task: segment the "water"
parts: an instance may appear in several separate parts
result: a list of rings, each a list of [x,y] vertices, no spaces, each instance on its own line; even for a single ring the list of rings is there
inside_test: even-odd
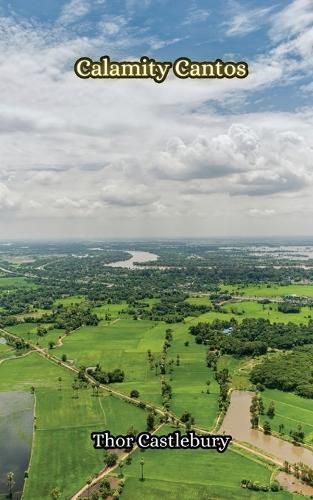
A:
[[[120,261],[107,264],[107,266],[114,267],[132,269],[139,268],[143,268],[135,265],[137,264],[134,263],[138,263],[151,262],[155,261],[158,259],[158,255],[149,252],[139,251],[127,251],[131,256],[128,260]]]
[[[279,473],[276,477],[282,487],[292,492],[294,492],[302,494],[308,496],[312,496],[313,494],[313,487],[302,482],[298,479],[291,475],[284,472],[279,472]]]
[[[286,460],[291,464],[301,462],[313,468],[313,452],[301,446],[297,446],[271,435],[266,435],[261,431],[251,429],[250,416],[250,408],[253,392],[235,390],[232,392],[230,405],[221,427],[220,431],[230,435],[236,440],[250,444],[262,451],[269,457],[275,458],[282,463]],[[284,474],[285,476],[281,475],[282,484],[291,491],[306,491],[306,494],[313,495],[313,488],[302,483],[292,476]]]
[[[13,500],[17,500],[21,498],[24,480],[24,473],[28,468],[31,450],[33,426],[33,398],[30,393],[22,392],[0,392],[0,497],[8,493],[7,478],[7,472],[14,472]]]

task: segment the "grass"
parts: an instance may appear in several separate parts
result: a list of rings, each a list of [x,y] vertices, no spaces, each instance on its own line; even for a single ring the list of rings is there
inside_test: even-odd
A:
[[[275,416],[273,419],[269,419],[266,415],[261,416],[261,425],[265,420],[269,420],[273,430],[277,432],[280,424],[284,424],[284,432],[289,438],[289,430],[297,430],[297,425],[301,425],[305,434],[305,442],[313,447],[313,400],[303,398],[294,394],[275,390],[266,389],[265,391],[261,393],[264,403],[266,411],[270,401],[274,401],[275,407]]]
[[[175,500],[179,498],[183,500],[210,499],[216,498],[221,499],[234,498],[238,500],[244,498],[250,499],[259,498],[263,495],[268,499],[286,500],[292,499],[292,495],[286,492],[273,493],[256,493],[240,488],[240,482],[243,477],[269,485],[272,469],[255,459],[235,450],[235,448],[229,448],[226,453],[220,454],[212,450],[179,450],[169,449],[157,450],[149,449],[142,452],[138,451],[134,453],[131,465],[125,466],[123,471],[126,478],[126,482],[121,498],[127,500],[134,500],[140,498],[146,498],[150,500],[157,500],[162,497],[168,500]],[[140,458],[144,458],[144,481],[140,481]],[[163,428],[161,434],[164,434],[170,430]]]
[[[54,303],[55,306],[62,304],[62,305],[67,306],[76,304],[80,304],[86,300],[85,297],[77,295],[72,295],[74,296],[69,296],[60,298],[55,300]]]
[[[220,287],[222,291],[228,291],[235,294],[266,297],[282,297],[287,295],[294,294],[301,296],[313,297],[313,285],[296,284],[288,285],[273,285],[262,284],[258,285],[241,286],[235,285],[221,285]]]
[[[235,316],[239,322],[244,319],[255,318],[261,318],[268,319],[272,323],[277,322],[282,323],[286,323],[290,322],[298,324],[305,323],[307,324],[310,319],[313,318],[313,310],[308,307],[302,307],[300,312],[292,314],[284,313],[278,311],[278,304],[272,303],[263,305],[253,301],[244,301],[233,305],[233,303],[224,305],[224,309],[230,313],[235,312]]]
[[[35,288],[38,286],[35,284],[23,277],[16,277],[14,276],[10,277],[6,276],[4,277],[0,277],[0,289],[4,289],[23,288]]]
[[[99,319],[104,319],[107,314],[111,316],[112,320],[113,319],[120,317],[120,315],[121,311],[129,309],[128,308],[128,304],[125,302],[120,302],[122,303],[106,304],[102,305],[94,308],[93,311],[97,315]]]
[[[125,371],[125,383],[113,385],[127,393],[134,389],[138,389],[143,400],[160,404],[160,381],[149,368],[147,353],[149,349],[158,356],[162,348],[166,326],[164,324],[151,321],[121,319],[106,325],[103,321],[96,327],[89,326],[81,328],[71,335],[65,338],[63,347],[54,350],[54,354],[61,356],[64,352],[70,360],[74,360],[77,365],[94,366],[99,362],[103,370],[108,371],[119,368]]]
[[[51,340],[57,344],[59,338],[64,334],[64,330],[59,329],[55,329],[49,330],[47,334],[39,338],[36,333],[37,331],[38,324],[34,323],[29,323],[21,323],[17,325],[11,326],[6,328],[8,332],[12,333],[22,338],[26,341],[30,341],[36,344],[38,340],[38,346],[47,348]],[[48,327],[51,325],[43,325],[42,326]]]
[[[109,429],[113,434],[126,433],[131,425],[139,431],[145,428],[145,412],[105,393],[98,397],[92,396],[92,389],[83,389],[79,391],[79,399],[73,398],[71,387],[73,376],[69,371],[50,362],[33,352],[22,358],[4,362],[0,366],[0,390],[29,390],[30,386],[35,386],[36,402],[36,429],[34,437],[29,479],[26,480],[24,500],[41,500],[49,497],[51,490],[55,487],[59,487],[62,493],[61,499],[68,499],[85,483],[89,476],[99,471],[103,466],[103,453],[93,449],[90,433],[97,430]],[[58,379],[61,375],[62,381],[62,389],[60,392]]]
[[[179,418],[186,411],[190,411],[195,419],[196,424],[209,429],[213,427],[218,409],[217,403],[219,388],[215,380],[212,370],[206,366],[206,350],[204,346],[195,343],[194,339],[188,332],[188,324],[173,325],[173,341],[167,356],[168,360],[174,359],[174,370],[172,375],[167,374],[166,378],[168,382],[172,387],[173,395],[171,402],[171,409]],[[206,393],[208,387],[205,383],[210,379],[210,394]],[[179,354],[179,366],[175,365]],[[187,347],[184,342],[190,342]]]

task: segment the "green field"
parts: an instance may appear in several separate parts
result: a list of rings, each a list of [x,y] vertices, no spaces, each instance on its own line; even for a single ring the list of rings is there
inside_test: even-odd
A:
[[[171,348],[169,349],[167,357],[174,360],[174,370],[172,375],[167,374],[166,379],[172,387],[173,393],[171,404],[171,410],[179,417],[186,411],[190,411],[195,419],[195,424],[209,429],[213,427],[216,417],[218,409],[217,402],[219,389],[212,370],[206,366],[206,348],[202,345],[196,344],[193,337],[188,333],[189,323],[172,326],[173,334],[173,340]],[[206,393],[207,387],[206,382],[210,379],[210,394]],[[179,366],[175,365],[179,354]],[[184,342],[190,342],[187,347]]]
[[[38,286],[29,280],[23,277],[14,277],[16,276],[9,277],[7,275],[3,277],[0,276],[0,289],[4,289],[23,288],[35,288]]]
[[[123,469],[126,479],[125,486],[121,498],[127,500],[147,499],[156,500],[163,498],[167,500],[175,500],[179,498],[185,500],[200,500],[234,498],[238,500],[242,498],[253,499],[261,498],[282,500],[293,499],[292,495],[286,492],[272,493],[256,493],[240,488],[240,482],[243,477],[265,484],[269,484],[272,470],[267,466],[255,459],[246,456],[238,452],[233,448],[229,448],[226,453],[220,454],[212,450],[196,450],[153,450],[149,449],[142,452],[134,452],[131,465],[125,465]],[[140,481],[140,458],[144,458],[144,482]],[[159,433],[165,434],[170,429],[163,429]]]
[[[261,395],[263,399],[266,411],[270,401],[274,401],[275,407],[275,417],[271,420],[265,415],[261,417],[261,424],[266,420],[268,420],[273,430],[277,432],[280,424],[284,424],[284,429],[285,437],[289,437],[289,430],[297,430],[297,427],[300,423],[305,433],[305,442],[311,446],[313,446],[313,400],[303,398],[294,394],[275,390],[266,389]]]
[[[231,293],[241,295],[257,296],[266,297],[282,297],[293,294],[301,296],[313,297],[313,285],[291,284],[293,285],[273,285],[261,284],[259,285],[240,286],[236,285],[221,285],[220,287],[223,292],[229,291]]]
[[[58,299],[54,301],[54,305],[58,305],[61,304],[65,306],[67,306],[75,304],[80,304],[86,300],[85,297],[81,296],[73,295],[74,296],[69,296],[61,298]]]
[[[111,316],[112,319],[117,318],[120,316],[121,311],[126,310],[127,310],[128,306],[129,305],[125,302],[121,302],[121,303],[104,304],[104,305],[96,307],[93,310],[94,313],[96,313],[99,319],[104,319],[107,314]]]
[[[34,323],[25,323],[21,323],[17,325],[11,326],[6,328],[7,331],[14,334],[19,336],[25,340],[25,341],[29,341],[39,345],[41,347],[48,347],[50,341],[56,342],[54,343],[57,344],[60,337],[64,334],[64,330],[59,329],[55,329],[49,330],[47,334],[39,338],[36,333],[37,331],[38,324]],[[47,327],[50,325],[41,325]]]
[[[92,389],[80,389],[78,399],[73,398],[71,386],[74,377],[69,371],[46,360],[37,354],[33,353],[19,359],[3,362],[0,366],[0,390],[29,390],[31,386],[35,386],[36,404],[36,428],[34,435],[30,474],[25,484],[24,500],[42,500],[50,497],[51,490],[55,487],[59,487],[62,493],[62,499],[69,499],[86,481],[90,475],[99,471],[103,466],[103,453],[93,449],[90,435],[91,431],[108,429],[113,433],[126,433],[130,426],[140,430],[145,429],[145,412],[105,393],[98,397],[92,396]],[[60,391],[58,377],[63,378]]]
[[[147,352],[149,348],[158,357],[162,347],[166,326],[162,323],[145,320],[138,320],[120,319],[108,324],[102,322],[96,327],[83,327],[65,338],[63,347],[53,351],[58,357],[65,353],[70,360],[74,360],[77,365],[94,366],[99,362],[103,370],[108,371],[119,368],[125,371],[125,380],[123,384],[115,384],[127,393],[134,389],[138,389],[143,400],[160,403],[160,381],[150,369],[147,358]]]
[[[308,306],[302,307],[300,312],[291,314],[279,312],[277,303],[263,304],[258,303],[257,300],[239,300],[236,302],[231,302],[225,303],[222,307],[222,312],[210,311],[192,319],[188,318],[190,324],[195,324],[199,322],[211,322],[217,319],[226,321],[235,318],[239,323],[245,319],[258,318],[268,319],[271,323],[275,322],[286,323],[290,322],[298,324],[307,324],[313,317],[313,310]],[[192,300],[194,304],[203,304],[203,298],[188,299]]]

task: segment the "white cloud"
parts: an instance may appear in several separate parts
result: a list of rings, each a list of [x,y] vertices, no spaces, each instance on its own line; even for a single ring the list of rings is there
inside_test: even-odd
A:
[[[268,217],[272,216],[277,212],[273,209],[264,209],[253,208],[248,211],[248,214],[254,217]]]
[[[206,9],[196,8],[198,7],[193,7],[188,10],[185,21],[181,24],[186,25],[204,22],[207,20],[210,15],[210,10]]]
[[[233,17],[224,23],[224,28],[226,28],[226,35],[230,37],[235,36],[242,36],[255,31],[259,30],[264,23],[268,22],[268,16],[274,8],[272,7],[262,7],[251,9],[247,8],[247,5],[243,6],[237,2],[232,2],[231,5],[232,6],[231,11],[233,13]]]
[[[232,224],[224,230],[233,228],[236,214],[246,214],[248,232],[252,197],[256,207],[258,198],[266,201],[274,212],[273,219],[281,213],[274,204],[277,198],[284,205],[292,198],[294,213],[305,197],[309,198],[312,187],[313,142],[312,138],[313,108],[288,113],[280,111],[248,113],[243,112],[246,97],[276,85],[286,84],[293,79],[309,75],[312,35],[309,24],[302,34],[295,29],[293,38],[273,43],[273,49],[249,61],[251,75],[244,81],[184,81],[171,77],[162,86],[150,81],[81,81],[72,72],[73,60],[84,54],[101,54],[103,50],[117,58],[134,58],[134,53],[152,47],[156,50],[179,40],[168,35],[167,41],[147,32],[137,32],[126,15],[105,17],[95,26],[99,31],[90,37],[73,35],[59,26],[50,29],[30,23],[17,23],[15,19],[0,19],[0,50],[8,55],[2,62],[0,90],[3,103],[0,107],[1,169],[0,207],[10,209],[12,214],[25,214],[31,218],[24,234],[48,233],[53,226],[57,235],[68,234],[67,217],[76,218],[78,226],[82,217],[88,217],[86,234],[122,231],[131,231],[131,226],[123,225],[123,215],[136,220],[143,231],[152,231],[149,217],[153,217],[153,226],[163,232],[164,219],[169,218],[169,235],[175,225],[185,234],[196,228],[195,217],[199,217],[199,231],[207,231],[207,217],[219,231],[221,224],[220,206]],[[229,112],[229,106],[237,102],[236,117]],[[216,103],[223,108],[222,114],[213,110]],[[42,226],[33,223],[35,218],[42,218]],[[143,224],[144,217],[148,220],[148,227]]]
[[[311,0],[294,0],[280,11],[272,16],[272,28],[270,32],[272,39],[276,41],[281,41],[287,38],[296,36],[304,32],[306,28],[312,25],[313,21],[313,4]]]
[[[71,0],[63,6],[58,22],[60,24],[65,26],[70,24],[85,16],[89,12],[90,8],[90,2],[87,0]]]
[[[1,183],[0,184],[0,210],[12,210],[17,208],[19,201],[19,196],[8,188],[5,184]]]
[[[106,203],[110,205],[123,207],[142,206],[150,204],[155,200],[155,195],[151,193],[150,187],[142,184],[132,185],[131,183],[127,184],[110,184],[102,188],[101,195],[101,199]]]

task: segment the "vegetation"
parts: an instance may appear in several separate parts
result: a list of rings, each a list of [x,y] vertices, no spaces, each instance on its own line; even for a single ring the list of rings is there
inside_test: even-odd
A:
[[[232,250],[204,242],[146,242],[136,243],[109,242],[95,250],[91,244],[68,242],[55,245],[32,243],[26,252],[14,243],[6,256],[3,252],[1,267],[9,272],[0,278],[0,325],[6,344],[0,344],[0,391],[32,391],[36,400],[32,457],[25,483],[24,500],[38,500],[44,498],[69,498],[106,465],[116,467],[113,472],[125,481],[125,488],[111,486],[112,478],[104,479],[91,497],[168,499],[181,498],[257,498],[266,491],[268,498],[287,499],[293,497],[271,479],[273,468],[231,446],[224,455],[202,450],[146,450],[144,454],[136,451],[119,467],[119,455],[92,449],[90,437],[91,431],[107,429],[113,434],[137,434],[142,431],[154,431],[163,421],[175,427],[183,424],[188,432],[194,425],[211,431],[228,408],[231,388],[258,389],[250,408],[251,426],[295,443],[313,445],[312,405],[313,317],[313,271],[309,264],[305,269],[273,254],[264,258],[260,269],[260,259],[244,246]],[[139,271],[109,267],[108,263],[129,258],[125,251],[139,246],[141,250],[155,252],[160,256],[156,266],[142,265]],[[295,472],[310,485],[311,471],[301,463]],[[172,427],[161,428],[162,433],[173,431]],[[144,468],[144,481],[139,480]]]

